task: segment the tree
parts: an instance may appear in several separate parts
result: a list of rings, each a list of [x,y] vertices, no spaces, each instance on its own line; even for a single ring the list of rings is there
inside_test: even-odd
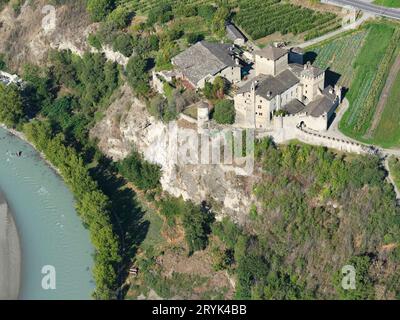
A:
[[[118,169],[122,175],[132,182],[138,187],[143,190],[148,190],[156,188],[158,186],[161,175],[160,167],[158,165],[152,164],[144,160],[142,156],[135,150],[133,150],[130,155],[122,161],[118,163]]]
[[[213,217],[210,211],[206,208],[197,206],[190,202],[188,202],[187,207],[183,215],[182,221],[185,232],[185,238],[189,248],[189,253],[190,255],[196,251],[205,249],[208,243],[208,235],[210,232],[210,226],[213,221]]]
[[[216,103],[216,104],[214,109],[213,118],[217,123],[222,124],[233,124],[235,120],[235,111],[233,101],[229,100],[221,100]]]
[[[15,85],[10,85],[6,86],[0,82],[0,121],[7,125],[7,126],[14,127],[19,124],[22,119],[24,115],[23,105],[20,93],[18,89]]]
[[[88,12],[91,16],[92,20],[98,22],[104,20],[113,9],[114,9],[115,5],[115,0],[88,0],[87,7]]]
[[[100,50],[102,49],[102,45],[100,40],[99,37],[94,34],[90,33],[88,37],[88,41],[89,45],[90,45],[98,50]]]
[[[107,20],[114,28],[121,29],[127,27],[131,19],[132,13],[133,12],[129,11],[126,7],[122,6],[119,6],[115,9],[108,15]]]
[[[149,90],[148,78],[147,69],[147,60],[140,56],[130,57],[126,69],[126,73],[128,82],[135,91],[140,95],[145,95]]]
[[[114,51],[117,51],[123,54],[124,56],[129,57],[132,55],[133,51],[132,37],[128,34],[124,33],[120,33],[117,37],[116,36],[113,42],[113,47]]]
[[[222,37],[225,35],[225,25],[228,18],[229,18],[230,12],[229,7],[228,9],[226,6],[222,6],[218,8],[213,17],[211,26],[212,30],[217,36]]]
[[[211,5],[201,5],[203,6],[199,6],[197,10],[198,15],[206,20],[211,21],[213,17],[216,10],[217,10],[216,7],[215,7]]]
[[[190,44],[194,44],[204,39],[204,36],[200,33],[191,33],[186,36],[186,38],[188,43]]]

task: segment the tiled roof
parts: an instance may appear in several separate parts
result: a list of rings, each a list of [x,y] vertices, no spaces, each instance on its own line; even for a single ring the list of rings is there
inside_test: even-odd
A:
[[[202,79],[208,75],[213,75],[226,68],[236,66],[235,61],[231,50],[232,46],[228,44],[212,43],[204,41],[201,41],[192,46],[172,59],[173,64],[178,67],[183,74],[195,85]]]
[[[246,40],[246,38],[237,28],[237,27],[232,24],[228,24],[226,27],[227,35],[231,40],[241,39]]]
[[[255,54],[267,59],[272,60],[277,60],[289,52],[285,49],[275,47],[271,46],[269,46],[259,50],[255,51]]]
[[[250,82],[238,90],[238,94],[250,91],[253,82],[258,81],[256,88],[256,94],[262,96],[268,100],[272,100],[276,96],[281,94],[286,91],[292,87],[297,83],[299,83],[299,79],[289,70],[285,70],[277,76],[275,77],[268,75],[260,75],[256,77]]]

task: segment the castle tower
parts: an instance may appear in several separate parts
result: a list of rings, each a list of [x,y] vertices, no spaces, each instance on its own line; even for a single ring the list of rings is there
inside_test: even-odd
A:
[[[312,66],[310,62],[307,62],[304,66],[304,70],[301,71],[300,81],[302,85],[302,90],[303,90],[302,94],[303,96],[301,100],[309,102],[314,101],[318,97],[320,93],[325,87],[325,71],[319,68]]]
[[[288,55],[288,51],[284,49],[270,46],[255,52],[255,62],[256,76],[261,74],[275,76],[282,72],[288,68],[288,62],[289,60]]]

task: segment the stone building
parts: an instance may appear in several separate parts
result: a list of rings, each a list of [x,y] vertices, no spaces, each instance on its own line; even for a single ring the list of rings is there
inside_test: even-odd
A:
[[[269,47],[255,52],[255,65],[256,77],[239,89],[234,98],[236,113],[236,125],[243,127],[262,129],[293,127],[300,124],[319,131],[327,129],[329,120],[340,101],[339,88],[325,87],[325,71],[310,64],[289,63],[289,52],[285,49],[273,47]]]
[[[226,27],[226,31],[227,35],[228,38],[233,41],[233,43],[239,46],[243,46],[246,43],[247,39],[243,34],[236,26],[232,24],[228,24]]]
[[[240,82],[242,73],[241,70],[242,67],[240,57],[235,53],[234,46],[228,44],[216,43],[212,43],[205,41],[201,41],[192,46],[172,59],[172,63],[176,68],[175,73],[177,78],[180,78],[193,88],[200,89],[204,88],[206,82],[212,82],[217,76],[221,76],[228,80],[231,83],[236,83]]]

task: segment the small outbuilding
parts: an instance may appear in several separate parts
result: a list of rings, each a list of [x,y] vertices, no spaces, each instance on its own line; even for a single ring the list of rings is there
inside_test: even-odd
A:
[[[232,24],[228,24],[226,27],[227,37],[234,42],[235,45],[241,46],[245,44],[247,40],[247,39],[243,34],[236,26]]]

